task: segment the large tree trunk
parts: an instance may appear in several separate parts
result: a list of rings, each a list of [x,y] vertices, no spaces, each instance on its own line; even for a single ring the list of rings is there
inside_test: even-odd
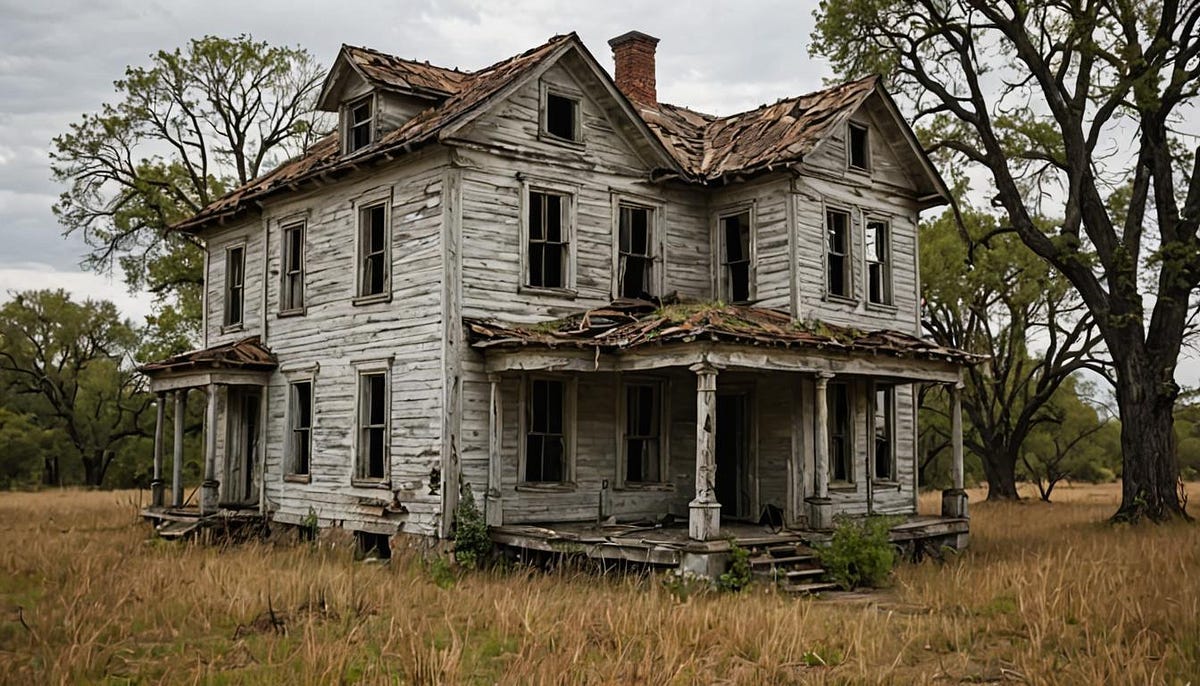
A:
[[[1020,499],[1016,486],[1016,458],[1010,451],[1002,449],[993,449],[981,456],[986,479],[988,483],[988,493],[987,500],[994,501]]]
[[[1114,521],[1134,522],[1144,519],[1159,522],[1179,518],[1188,518],[1182,503],[1173,421],[1174,404],[1178,391],[1171,374],[1173,368],[1162,375],[1151,372],[1154,366],[1130,361],[1121,362],[1122,355],[1114,350],[1114,359],[1118,360],[1116,393],[1121,422],[1121,439],[1123,463],[1121,506],[1113,517]]]
[[[85,455],[82,459],[84,470],[84,479],[86,485],[98,487],[102,485],[103,480],[110,462],[109,456],[107,451],[100,450],[95,452],[92,456]]]

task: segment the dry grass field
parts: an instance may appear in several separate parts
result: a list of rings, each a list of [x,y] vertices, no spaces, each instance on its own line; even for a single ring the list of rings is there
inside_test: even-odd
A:
[[[389,565],[354,562],[347,552],[303,545],[210,547],[156,541],[134,516],[136,494],[88,492],[0,494],[0,682],[16,684],[93,683],[674,683],[977,683],[982,682],[1104,684],[1200,683],[1200,526],[1121,528],[1100,523],[1114,508],[1119,490],[1115,485],[1056,490],[1060,503],[973,504],[973,548],[953,561],[900,566],[891,589],[865,596],[800,601],[763,590],[677,600],[653,578],[517,571],[469,574],[439,585],[418,559],[397,557]]]

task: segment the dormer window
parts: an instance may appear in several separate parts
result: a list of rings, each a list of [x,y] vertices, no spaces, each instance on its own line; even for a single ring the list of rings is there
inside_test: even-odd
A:
[[[369,95],[348,105],[345,116],[345,150],[347,154],[352,153],[367,146],[373,142],[374,132],[374,97]]]
[[[863,171],[868,171],[870,166],[868,127],[852,123],[848,126],[848,160],[850,168]]]
[[[577,143],[582,142],[580,117],[580,96],[543,83],[541,120],[542,137],[551,141]]]

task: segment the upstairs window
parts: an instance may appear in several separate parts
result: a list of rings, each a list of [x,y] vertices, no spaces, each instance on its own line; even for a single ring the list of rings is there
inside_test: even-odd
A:
[[[653,210],[649,208],[632,206],[621,204],[619,208],[618,233],[618,297],[651,299],[657,295],[654,276],[653,233]]]
[[[372,143],[374,136],[374,96],[368,96],[352,103],[348,106],[345,115],[345,152],[349,154],[365,147]]]
[[[280,305],[281,312],[287,312],[298,311],[304,307],[304,223],[288,225],[283,228],[281,300]]]
[[[542,288],[567,288],[569,284],[570,242],[570,196],[546,191],[531,190],[528,195],[528,205],[527,286]]]
[[[567,480],[566,386],[562,380],[544,379],[530,379],[528,386],[528,394],[526,400],[526,429],[523,480],[527,482],[562,482]]]
[[[874,465],[873,476],[876,480],[889,481],[895,480],[894,446],[895,442],[894,423],[894,388],[877,388],[874,403]]]
[[[387,216],[387,203],[379,203],[361,209],[359,213],[359,258],[358,297],[385,296],[389,291],[389,272]]]
[[[721,299],[729,303],[745,303],[751,300],[751,275],[752,269],[751,246],[751,218],[749,211],[719,217],[719,236],[721,248],[721,278],[720,287]]]
[[[662,386],[658,383],[632,383],[625,386],[625,410],[624,445],[625,468],[624,481],[634,483],[655,483],[663,481],[662,418]]]
[[[291,382],[289,400],[290,433],[287,445],[288,456],[287,461],[287,474],[302,476],[309,475],[311,466],[313,411],[313,385],[311,380]]]
[[[850,168],[864,171],[870,168],[869,140],[867,127],[851,123],[848,126],[848,160]]]
[[[827,388],[829,455],[830,479],[835,482],[852,482],[852,464],[851,409],[848,385],[841,383],[830,383]]]
[[[386,373],[381,371],[359,374],[359,384],[358,441],[355,471],[355,478],[369,480],[384,480],[387,475],[387,433],[388,401]]]
[[[849,237],[850,216],[847,212],[830,210],[826,212],[827,249],[827,294],[845,298],[851,297],[851,267]]]
[[[892,295],[890,265],[890,237],[889,224],[883,221],[873,220],[867,222],[865,240],[867,266],[868,298],[869,303],[888,305],[892,304]]]
[[[555,138],[573,142],[580,142],[579,109],[579,100],[559,93],[547,91],[545,96],[544,117],[544,129],[546,133]]]
[[[245,249],[243,245],[226,249],[226,271],[224,325],[228,327],[240,326],[243,322],[244,308]]]

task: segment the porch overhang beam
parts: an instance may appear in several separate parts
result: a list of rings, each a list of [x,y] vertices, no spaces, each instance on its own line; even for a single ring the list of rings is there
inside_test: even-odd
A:
[[[214,369],[199,371],[194,370],[180,373],[164,373],[150,377],[150,390],[155,393],[195,388],[205,388],[212,385],[235,385],[268,386],[272,372],[255,370]]]

